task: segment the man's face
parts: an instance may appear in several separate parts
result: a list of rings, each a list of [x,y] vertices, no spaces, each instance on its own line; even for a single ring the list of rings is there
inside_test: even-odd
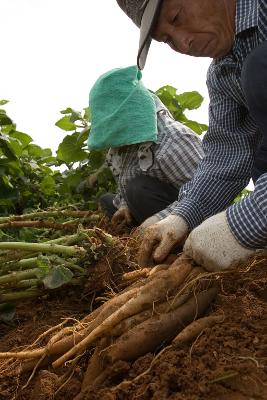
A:
[[[158,41],[167,43],[174,50],[180,53],[198,57],[207,57],[216,58],[224,56],[229,53],[232,48],[234,40],[235,22],[235,0],[163,0],[157,23],[153,32],[153,38]]]

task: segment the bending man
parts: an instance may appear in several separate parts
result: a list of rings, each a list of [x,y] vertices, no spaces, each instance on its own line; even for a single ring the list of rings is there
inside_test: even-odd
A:
[[[267,67],[267,2],[263,0],[137,0],[117,0],[120,6],[141,29],[138,57],[138,65],[140,69],[144,67],[151,39],[167,43],[174,51],[192,56],[213,58],[207,77],[207,83],[210,97],[209,118],[209,129],[204,138],[203,143],[205,155],[191,181],[184,185],[177,200],[162,212],[156,224],[149,225],[147,220],[140,252],[140,263],[145,265],[152,252],[157,263],[162,262],[175,244],[180,243],[190,234],[185,243],[184,250],[207,269],[214,270],[228,268],[235,263],[245,259],[257,249],[266,247],[267,243]],[[231,205],[234,198],[248,183],[252,175],[255,185],[255,191],[237,203]]]

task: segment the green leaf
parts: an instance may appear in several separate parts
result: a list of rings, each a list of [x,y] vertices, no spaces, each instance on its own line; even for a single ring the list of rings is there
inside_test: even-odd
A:
[[[83,129],[79,134],[77,138],[77,142],[81,144],[79,145],[82,145],[87,141],[90,130],[90,129],[91,128],[87,127]]]
[[[74,123],[79,120],[83,120],[82,119],[81,113],[74,110],[73,110],[70,116],[69,117],[70,121],[73,123]]]
[[[176,97],[176,93],[177,89],[171,86],[167,85],[168,86],[165,86],[156,91],[156,93],[165,106],[172,112],[171,108]],[[179,107],[179,105],[177,102],[176,107]]]
[[[6,155],[7,158],[11,160],[15,160],[17,158],[14,150],[10,144],[10,139],[7,135],[1,134],[0,135],[0,148],[2,151],[4,155]]]
[[[196,109],[200,107],[203,101],[203,97],[197,92],[195,91],[191,91],[193,92],[186,92],[179,95],[176,95],[176,99],[179,103],[183,109],[187,109],[192,110]]]
[[[74,110],[70,107],[69,107],[61,111],[59,112],[64,115],[65,114],[71,114]]]
[[[49,196],[54,195],[55,193],[55,188],[56,184],[54,180],[51,176],[46,176],[40,183],[40,188],[43,194]]]
[[[5,134],[10,135],[10,133],[16,130],[16,124],[12,123],[12,124],[5,125],[1,127],[1,132]]]
[[[46,149],[42,149],[42,158],[45,157],[50,157],[52,156],[52,152],[50,148],[44,148]]]
[[[84,109],[84,116],[83,118],[88,122],[92,121],[91,120],[91,112],[89,108],[89,107],[85,108]]]
[[[0,168],[4,168],[5,170],[5,174],[13,174],[17,176],[20,175],[21,171],[21,166],[19,160],[11,161],[7,158],[0,158]]]
[[[107,154],[103,151],[101,151],[91,150],[88,157],[89,158],[90,166],[93,170],[96,169],[100,168],[103,163],[104,163],[105,159],[105,154]]]
[[[48,275],[43,279],[43,281],[45,288],[50,289],[55,289],[60,287],[67,283],[69,283],[73,276],[73,274],[70,270],[63,266],[57,266],[53,268],[52,269]]]
[[[5,114],[2,114],[1,112],[0,117],[0,126],[10,125],[14,122]]]
[[[10,137],[9,142],[9,148],[11,148],[16,156],[17,158],[21,156],[23,149],[23,147],[20,141],[14,138]]]
[[[23,150],[30,156],[34,159],[38,159],[42,157],[43,153],[43,149],[39,146],[35,144],[30,144]]]
[[[66,116],[57,121],[55,125],[61,129],[67,131],[71,131],[76,130],[76,125],[72,122],[68,116]]]
[[[78,168],[77,170],[71,171],[71,174],[63,178],[60,189],[59,188],[60,193],[69,192],[67,191],[71,192],[73,190],[75,191],[81,181],[82,177],[82,175]]]
[[[201,124],[195,121],[189,120],[185,121],[183,123],[198,134],[200,135],[207,131],[208,130],[208,126],[205,124]]]
[[[0,105],[3,106],[1,105],[5,105],[10,101],[6,100],[0,100]]]
[[[156,93],[159,97],[165,95],[163,94],[168,94],[169,96],[174,97],[176,95],[177,89],[172,86],[168,85],[166,85],[162,87],[157,90]]]
[[[79,132],[78,134],[77,132],[72,135],[67,135],[59,146],[58,149],[57,153],[57,157],[58,159],[63,161],[67,164],[76,162],[84,160],[88,157],[88,152],[82,149],[83,141],[79,139]]]
[[[1,176],[0,179],[0,202],[1,204],[5,204],[10,201],[16,199],[19,193],[17,188],[14,188],[10,180],[7,176]]]
[[[33,140],[29,135],[22,132],[17,131],[13,131],[8,135],[15,139],[19,140],[23,147],[23,148],[25,147],[33,141]]]
[[[51,157],[42,157],[39,162],[39,163],[49,165],[49,166],[56,165],[57,163],[57,158],[53,156],[49,156]]]

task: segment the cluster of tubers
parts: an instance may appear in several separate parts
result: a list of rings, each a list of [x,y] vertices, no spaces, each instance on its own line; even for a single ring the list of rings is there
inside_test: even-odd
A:
[[[217,293],[214,281],[210,279],[210,275],[199,267],[193,267],[188,260],[180,256],[170,265],[160,265],[150,269],[138,270],[125,275],[125,280],[131,283],[125,290],[111,298],[83,319],[72,326],[65,327],[61,324],[51,329],[41,336],[49,337],[46,345],[38,348],[38,340],[30,348],[23,351],[0,353],[0,358],[6,367],[16,364],[21,372],[32,370],[51,365],[55,370],[62,366],[75,361],[89,349],[95,348],[93,354],[89,360],[87,371],[84,376],[83,389],[91,385],[100,385],[106,369],[119,360],[133,361],[144,354],[157,351],[172,341],[176,345],[193,340],[205,328],[221,321],[221,317],[216,315],[202,318]]]

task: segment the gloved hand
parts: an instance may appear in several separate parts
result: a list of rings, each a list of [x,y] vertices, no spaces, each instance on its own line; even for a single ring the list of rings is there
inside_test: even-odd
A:
[[[132,221],[132,217],[130,211],[128,207],[121,207],[115,212],[111,220],[111,224],[115,226],[117,226],[130,225]]]
[[[142,240],[141,246],[138,255],[138,262],[140,266],[144,266],[148,265],[152,255],[155,262],[159,264],[168,256],[170,252],[174,245],[178,244],[184,241],[189,231],[188,226],[186,222],[181,216],[171,215],[153,225],[150,226],[144,230]]]
[[[155,216],[157,215],[152,215],[152,216],[148,218],[141,224],[139,228],[143,229],[147,228],[152,225],[160,221],[159,217]]]
[[[244,261],[256,251],[245,248],[240,244],[239,244],[230,230],[226,216],[226,211],[225,211],[209,218],[192,231],[185,243],[184,248],[184,253],[189,256],[191,256],[194,260],[208,271],[221,271],[232,267],[239,262]]]

